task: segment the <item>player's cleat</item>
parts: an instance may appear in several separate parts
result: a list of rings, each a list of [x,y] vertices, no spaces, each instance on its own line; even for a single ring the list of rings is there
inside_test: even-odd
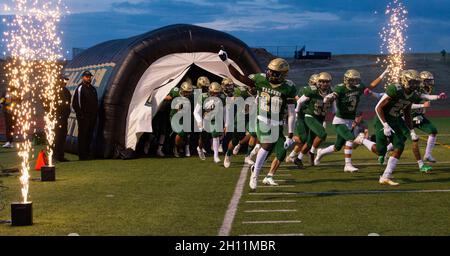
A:
[[[174,157],[176,158],[180,158],[180,155],[176,146],[174,146],[173,151]]]
[[[310,152],[309,153],[309,158],[311,166],[315,166],[315,154],[314,154]]]
[[[423,173],[425,173],[426,174],[431,172],[432,168],[431,166],[425,164],[420,168],[420,172]]]
[[[355,143],[353,144],[362,145],[365,138],[365,134],[364,133],[360,133],[355,139],[353,142]]]
[[[294,164],[300,169],[304,169],[304,166],[302,160],[301,160],[297,158],[294,159]]]
[[[190,157],[191,156],[190,149],[189,145],[186,145],[185,148],[185,155],[186,157]]]
[[[378,162],[380,165],[384,165],[385,161],[385,156],[378,156]]]
[[[256,163],[250,158],[252,157],[249,156],[245,157],[244,162],[244,163],[249,165],[253,165]]]
[[[286,163],[293,163],[295,159],[293,157],[289,156],[287,156],[285,160]]]
[[[355,173],[353,172],[358,172],[359,170],[359,169],[355,167],[351,164],[346,164],[344,168],[344,172]]]
[[[221,162],[221,159],[218,157],[214,157],[214,162],[217,164]]]
[[[13,143],[9,142],[5,143],[2,147],[3,148],[13,148]]]
[[[203,150],[198,147],[197,146],[197,150],[199,158],[204,161],[205,160],[206,160],[205,154]]]
[[[255,166],[253,165],[250,167],[251,173],[249,184],[250,189],[255,190],[257,187],[257,178],[258,178],[256,173],[255,170]]]
[[[268,176],[266,177],[265,177],[262,183],[265,185],[274,186],[279,186],[279,184],[274,181],[273,176]]]
[[[165,157],[165,155],[160,147],[157,151],[157,156],[161,157]]]
[[[239,153],[241,146],[240,144],[239,144],[235,146],[232,153],[234,154],[232,155],[237,155]]]
[[[400,184],[393,181],[389,178],[380,177],[379,182],[379,184],[384,185],[394,186],[398,186]]]
[[[426,156],[425,155],[424,160],[429,162],[432,163],[436,163],[437,161],[430,155],[431,156]]]
[[[321,155],[322,149],[319,148],[317,151],[317,154],[314,160],[314,165],[316,166],[320,165],[320,161],[322,157],[322,153]]]
[[[229,168],[231,165],[231,161],[230,156],[228,156],[226,155],[224,159],[224,166],[225,168]]]

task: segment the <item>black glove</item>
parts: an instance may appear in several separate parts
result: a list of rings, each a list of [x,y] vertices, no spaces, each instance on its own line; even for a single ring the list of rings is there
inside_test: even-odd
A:
[[[221,45],[221,49],[218,54],[219,56],[222,61],[226,61],[228,58],[227,52],[226,52],[224,47],[222,46]]]

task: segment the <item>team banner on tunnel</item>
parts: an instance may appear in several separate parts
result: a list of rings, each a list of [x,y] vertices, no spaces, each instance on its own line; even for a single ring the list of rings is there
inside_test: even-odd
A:
[[[107,87],[107,82],[111,75],[113,70],[116,65],[115,63],[106,63],[104,64],[94,65],[76,68],[69,68],[64,70],[64,75],[69,78],[67,85],[67,87],[71,93],[72,98],[77,87],[82,81],[82,73],[87,70],[93,74],[92,80],[92,84],[97,90],[99,100],[100,102],[104,94]],[[68,123],[68,133],[67,140],[72,141],[78,137],[78,131],[76,117],[75,113],[72,108],[72,112],[69,118]]]

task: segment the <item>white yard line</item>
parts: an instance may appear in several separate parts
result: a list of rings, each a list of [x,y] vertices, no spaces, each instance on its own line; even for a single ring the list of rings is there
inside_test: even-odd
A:
[[[258,188],[293,188],[296,186],[294,185],[281,185],[277,186],[261,186]]]
[[[242,224],[286,224],[297,223],[301,223],[301,221],[299,220],[279,220],[277,221],[270,220],[266,221],[243,221]]]
[[[383,194],[416,193],[450,193],[450,189],[445,189],[443,190],[378,190],[356,191],[358,190],[352,191],[334,191],[312,192],[295,192],[297,193],[289,192],[277,192],[257,193],[249,193],[249,195],[258,196],[265,196],[288,195],[349,195],[372,194]]]
[[[275,177],[288,177],[292,176],[292,174],[275,174]],[[258,176],[262,177],[266,177],[268,175],[262,174]]]
[[[296,195],[299,193],[287,192],[272,192],[262,193],[258,192],[256,193],[249,193],[249,195],[254,196],[258,196],[275,195]]]
[[[232,226],[237,210],[240,199],[243,193],[244,188],[249,167],[248,165],[244,165],[241,171],[239,179],[236,185],[236,187],[232,198],[229,204],[221,227],[219,231],[219,236],[229,236]]]
[[[375,162],[368,162],[370,163],[364,162],[358,162],[359,160],[355,158],[353,164],[356,166],[380,166],[380,164]],[[338,162],[321,163],[319,166],[316,167],[331,166],[344,166],[344,161],[340,161]],[[286,169],[286,167],[290,167],[294,165],[289,165],[283,164],[285,165],[280,166],[279,172],[287,172],[296,171],[300,172],[303,170],[298,170]],[[401,160],[396,164],[399,165],[405,165],[403,166],[412,165],[417,165],[417,162],[401,162]],[[431,164],[434,166],[445,165],[446,165],[450,164],[450,161],[439,161],[436,163]],[[264,166],[264,168],[268,168],[271,166]],[[275,173],[275,177],[277,176]]]
[[[298,201],[294,200],[262,200],[258,201],[247,201],[244,203],[259,204],[276,203],[295,203]]]
[[[246,210],[245,213],[265,213],[282,212],[296,212],[299,210],[291,209],[275,209],[271,210]]]
[[[276,183],[281,182],[286,182],[289,180],[274,180]],[[260,182],[261,184],[263,180],[264,179],[262,179],[258,181]]]

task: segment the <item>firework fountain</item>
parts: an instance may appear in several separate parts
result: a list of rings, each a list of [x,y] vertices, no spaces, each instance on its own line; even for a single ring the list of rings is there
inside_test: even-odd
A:
[[[61,0],[12,0],[11,7],[5,6],[5,11],[13,12],[16,16],[10,21],[4,21],[9,29],[5,32],[3,41],[6,42],[10,60],[6,66],[9,85],[8,89],[13,101],[12,106],[16,137],[20,140],[17,144],[18,154],[22,160],[20,181],[22,186],[21,191],[23,199],[21,203],[12,203],[12,209],[13,225],[32,225],[31,206],[29,199],[30,160],[33,153],[32,142],[32,137],[35,128],[36,116],[35,104],[38,99],[43,103],[45,110],[45,131],[47,140],[50,163],[52,166],[52,147],[55,135],[54,129],[57,124],[56,115],[56,103],[58,91],[57,80],[61,67],[56,61],[62,57],[61,42],[57,28],[61,15]]]
[[[407,15],[408,13],[403,3],[399,0],[394,0],[388,4],[385,13],[388,17],[388,24],[384,27],[382,29],[380,36],[382,40],[381,51],[382,54],[387,54],[386,58],[383,59],[383,63],[389,71],[388,76],[388,83],[397,83],[399,80],[401,71],[405,68],[405,61],[404,56],[407,37],[405,35],[406,29],[408,28],[407,21]]]

